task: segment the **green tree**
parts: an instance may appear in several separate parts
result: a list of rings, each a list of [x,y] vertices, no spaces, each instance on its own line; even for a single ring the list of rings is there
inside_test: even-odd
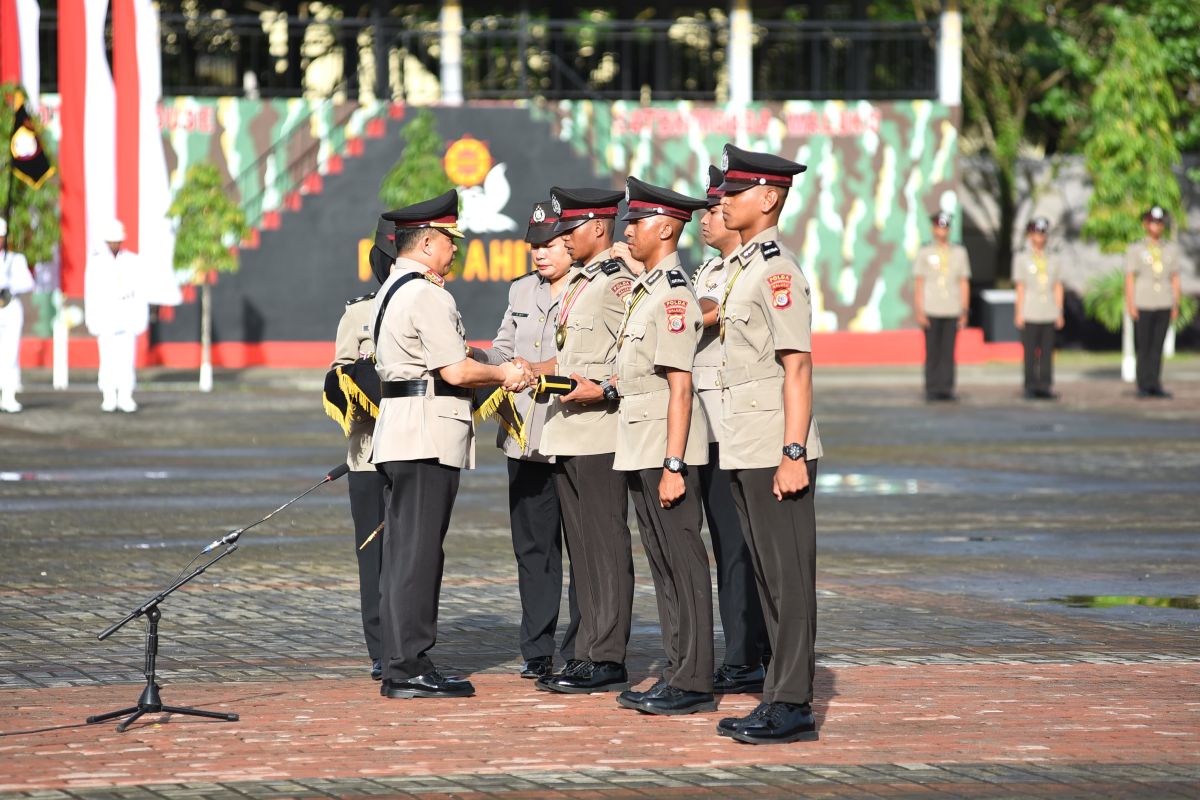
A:
[[[1118,31],[1108,58],[1099,76],[1090,100],[1091,120],[1084,148],[1087,168],[1094,184],[1087,219],[1081,231],[1085,237],[1099,242],[1104,252],[1118,252],[1144,235],[1140,216],[1151,204],[1158,203],[1177,218],[1182,208],[1180,187],[1174,171],[1181,160],[1172,123],[1178,112],[1175,94],[1167,78],[1167,55],[1143,18],[1116,11],[1110,15]]]
[[[4,137],[0,150],[0,215],[9,207],[10,189],[12,193],[7,245],[12,251],[23,253],[31,265],[51,260],[55,246],[60,240],[60,186],[57,174],[52,176],[36,190],[18,179],[10,179],[12,158],[8,140],[13,127],[15,113],[14,102],[19,92],[23,98],[24,93],[15,83],[0,84],[0,136]],[[39,138],[52,164],[57,163],[47,131],[39,128]]]
[[[432,113],[422,108],[400,132],[405,142],[400,158],[384,178],[379,190],[379,199],[388,208],[398,208],[420,202],[442,194],[455,187],[444,172],[441,154],[444,145],[436,127],[436,122]]]
[[[201,358],[200,387],[202,391],[210,391],[212,387],[211,344],[211,285],[217,272],[237,272],[239,262],[236,247],[248,231],[243,211],[226,194],[220,173],[211,163],[199,163],[189,167],[184,180],[168,211],[168,216],[177,220],[174,267],[189,273],[192,280],[201,287]]]

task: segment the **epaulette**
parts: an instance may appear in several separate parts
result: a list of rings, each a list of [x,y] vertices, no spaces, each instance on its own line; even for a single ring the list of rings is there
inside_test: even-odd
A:
[[[769,259],[779,256],[781,252],[780,248],[775,241],[769,241],[761,244],[761,251],[765,259]]]
[[[701,276],[708,268],[721,259],[719,255],[717,256],[712,256],[700,264],[693,272],[691,278],[693,285],[698,285]]]
[[[538,276],[539,274],[536,270],[521,274],[509,280],[514,283],[523,279],[533,276]]]
[[[353,305],[363,301],[369,300],[373,300],[377,294],[374,292],[368,294],[345,301],[347,306]]]
[[[686,275],[680,269],[672,269],[666,273],[669,285],[669,287],[674,288],[688,286],[689,282]]]
[[[612,275],[617,273],[625,267],[624,262],[618,259],[608,259],[600,264],[600,269],[607,275]]]

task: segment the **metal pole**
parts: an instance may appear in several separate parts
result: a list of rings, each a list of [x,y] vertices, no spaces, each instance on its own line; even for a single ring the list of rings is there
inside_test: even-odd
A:
[[[744,106],[753,101],[753,58],[752,15],[750,7],[750,0],[731,0],[729,20],[729,40],[727,58],[727,66],[729,81],[729,103],[734,106]]]
[[[954,108],[962,104],[962,21],[958,0],[946,0],[941,16],[937,51],[938,55],[938,98],[941,103]]]
[[[440,69],[442,98],[442,104],[457,106],[463,103],[462,61],[462,44],[463,22],[462,8],[459,0],[443,0],[440,17],[441,61]]]

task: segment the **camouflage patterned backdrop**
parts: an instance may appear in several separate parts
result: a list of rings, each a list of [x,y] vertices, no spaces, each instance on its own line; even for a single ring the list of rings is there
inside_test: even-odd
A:
[[[475,339],[490,336],[506,305],[507,281],[529,269],[528,251],[521,238],[532,201],[546,198],[550,184],[608,183],[620,189],[627,174],[702,197],[708,163],[718,163],[724,142],[778,153],[809,165],[790,195],[781,224],[784,240],[800,257],[813,288],[815,331],[876,331],[911,327],[910,264],[917,248],[929,235],[928,213],[938,209],[957,211],[957,121],[949,108],[932,102],[795,102],[753,105],[742,111],[683,102],[649,104],[567,101],[555,104],[495,104],[433,109],[445,146],[471,157],[446,162],[463,195],[463,225],[469,236],[453,289]],[[252,224],[267,216],[280,230],[262,233],[262,250],[245,250],[241,274],[221,277],[217,290],[216,341],[328,341],[338,314],[336,301],[374,289],[360,255],[378,209],[378,183],[400,154],[404,108],[319,101],[178,98],[165,100],[160,115],[172,186],[177,188],[188,165],[198,161],[214,162],[230,180],[230,193],[246,206]],[[158,341],[195,342],[194,311],[186,304],[158,330]],[[695,224],[684,234],[685,263],[696,264],[706,255]],[[345,155],[347,174],[311,183]],[[305,292],[280,296],[277,286],[303,276]],[[46,98],[43,114],[52,130],[56,127],[57,97]],[[301,212],[287,212],[287,196],[307,193]]]

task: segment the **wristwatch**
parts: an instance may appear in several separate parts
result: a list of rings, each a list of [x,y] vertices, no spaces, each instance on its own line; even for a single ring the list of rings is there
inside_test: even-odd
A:
[[[599,383],[605,399],[611,401],[619,398],[619,392],[616,386],[612,385],[608,379],[605,379]]]
[[[797,461],[805,458],[807,454],[806,446],[794,442],[784,446],[782,449],[783,454],[792,461]]]
[[[672,456],[665,459],[663,463],[663,466],[667,471],[678,474],[684,472],[686,465],[682,459]]]

